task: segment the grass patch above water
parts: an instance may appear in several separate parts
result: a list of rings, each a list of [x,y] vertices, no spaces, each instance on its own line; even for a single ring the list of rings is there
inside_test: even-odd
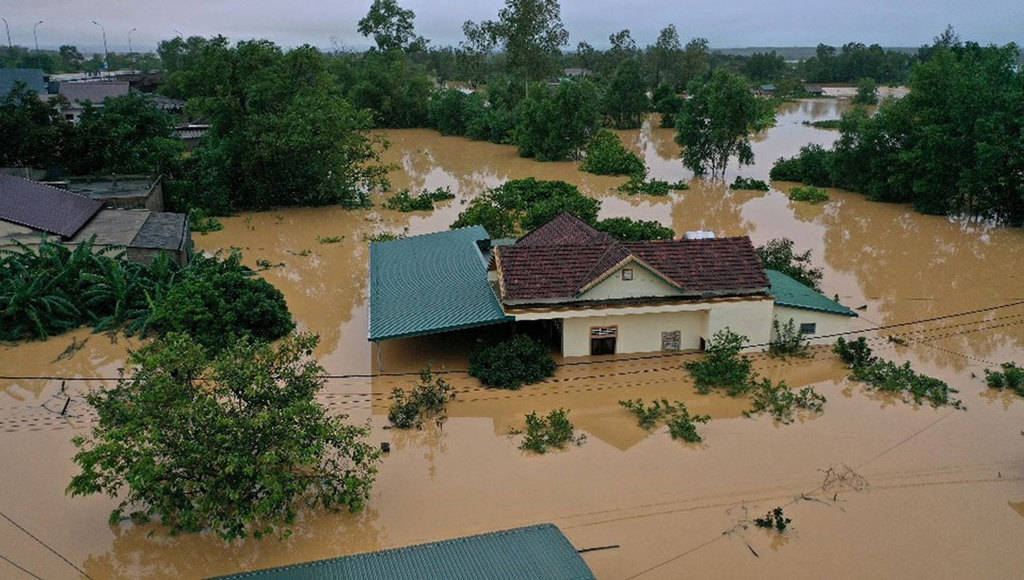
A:
[[[913,400],[917,405],[927,400],[934,408],[948,405],[958,409],[966,409],[962,402],[953,396],[958,391],[939,379],[915,372],[908,361],[901,365],[874,357],[865,337],[860,337],[857,341],[849,342],[840,337],[834,347],[834,351],[852,371],[850,379],[867,385],[868,389],[900,395],[904,400]]]
[[[519,447],[524,450],[533,451],[540,454],[546,453],[550,449],[564,449],[568,444],[582,445],[586,439],[585,435],[576,435],[573,424],[568,418],[569,411],[565,409],[552,410],[547,416],[540,416],[534,411],[525,416],[526,425],[525,436]],[[512,429],[511,434],[521,433]]]
[[[618,190],[633,195],[667,196],[672,191],[689,190],[688,184],[684,182],[680,182],[670,183],[666,181],[655,179],[647,179],[642,175],[632,175],[628,181],[618,187]]]
[[[416,196],[411,195],[408,189],[403,189],[393,196],[387,199],[383,204],[385,208],[395,210],[402,212],[423,211],[432,211],[434,208],[434,203],[446,200],[454,199],[455,196],[448,187],[440,188],[430,191],[424,191]]]

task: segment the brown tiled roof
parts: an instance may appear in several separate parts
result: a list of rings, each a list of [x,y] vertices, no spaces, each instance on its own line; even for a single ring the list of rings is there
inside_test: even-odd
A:
[[[686,295],[748,293],[767,289],[770,283],[748,236],[730,238],[637,242],[618,242],[575,245],[519,245],[496,248],[502,279],[502,298],[509,300],[567,299],[576,297],[582,289],[631,255],[649,265],[675,285]]]
[[[568,212],[563,212],[540,227],[524,235],[516,242],[515,246],[586,245],[597,243],[614,243],[614,238],[608,234],[598,231],[583,221]]]
[[[7,221],[69,238],[75,235],[102,207],[103,202],[12,175],[0,174],[0,220]]]

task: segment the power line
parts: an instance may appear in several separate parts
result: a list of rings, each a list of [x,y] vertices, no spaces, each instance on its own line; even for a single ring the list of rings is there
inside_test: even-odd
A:
[[[0,558],[27,575],[38,580],[43,580],[41,577],[31,572],[25,568],[14,562],[5,556],[0,553]]]
[[[813,336],[814,341],[892,329],[950,319],[1024,305],[1024,300],[933,317],[890,324]],[[598,361],[590,360],[559,363],[555,366],[568,367],[607,364],[692,356],[700,353],[688,352],[673,352],[642,355]],[[112,381],[119,380],[123,377],[72,377],[62,376],[0,375],[0,380],[17,380]],[[389,377],[420,376],[420,371],[410,371],[409,372],[377,373],[323,374],[317,377],[323,379],[367,379]],[[432,370],[435,375],[454,374],[469,374],[467,369]],[[743,349],[763,348],[770,346],[771,342],[744,345]],[[983,320],[976,323],[988,322]]]
[[[0,511],[0,515],[18,529],[44,547],[62,560],[84,577],[90,580],[93,580],[87,573],[57,551],[45,542],[20,525],[4,513],[5,512]]]

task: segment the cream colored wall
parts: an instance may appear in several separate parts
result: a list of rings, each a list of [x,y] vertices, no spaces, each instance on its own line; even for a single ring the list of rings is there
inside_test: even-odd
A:
[[[707,333],[708,341],[712,338],[715,333],[726,328],[747,338],[747,344],[764,344],[769,343],[773,320],[774,300],[767,296],[765,299],[715,303],[709,314]]]
[[[621,354],[661,351],[661,332],[681,331],[680,348],[686,350],[699,348],[700,338],[705,335],[708,313],[703,310],[656,313],[641,313],[563,318],[563,357],[590,355],[590,328],[595,327],[617,326],[616,353]]]
[[[631,263],[620,268],[592,288],[582,294],[578,300],[600,300],[630,298],[671,296],[680,295],[679,290],[637,263]],[[621,272],[623,268],[631,268],[633,272],[633,280],[622,280]]]
[[[816,323],[816,331],[814,335],[804,335],[808,342],[834,342],[835,337],[815,341],[815,336],[828,335],[848,331],[853,317],[803,309],[799,309],[782,306],[775,306],[774,318],[781,324],[786,324],[790,319],[794,320],[797,330],[802,323]]]

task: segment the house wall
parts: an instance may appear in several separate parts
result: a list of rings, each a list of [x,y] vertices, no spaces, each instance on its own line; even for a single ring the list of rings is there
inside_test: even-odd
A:
[[[637,263],[631,263],[620,268],[596,285],[579,296],[579,300],[600,300],[645,297],[675,296],[680,294],[679,290]],[[633,280],[622,280],[622,271],[625,267],[633,270]]]
[[[680,331],[680,350],[698,349],[707,324],[708,314],[706,310],[643,313],[563,318],[562,352],[565,357],[590,355],[590,331],[592,327],[617,326],[616,354],[648,352],[656,352],[662,349],[662,332]]]
[[[767,344],[770,339],[773,321],[774,301],[770,296],[759,300],[730,301],[718,303],[710,311],[706,338],[710,341],[714,334],[728,327],[732,332],[745,336],[748,344]]]
[[[780,306],[776,305],[774,311],[774,319],[778,320],[780,324],[786,324],[792,318],[798,330],[801,323],[816,323],[816,331],[814,335],[805,335],[808,341],[813,343],[816,336],[825,335],[848,331],[853,317],[817,311]],[[835,338],[823,339],[817,342],[832,342]],[[774,329],[771,336],[774,338]]]

